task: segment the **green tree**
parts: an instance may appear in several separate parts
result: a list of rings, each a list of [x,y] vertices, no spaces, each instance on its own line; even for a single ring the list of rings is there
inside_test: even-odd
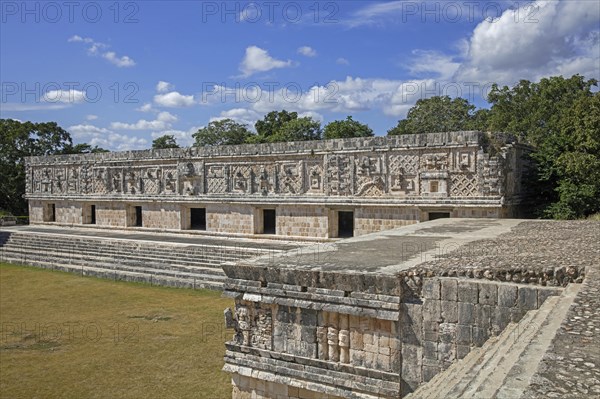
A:
[[[82,143],[74,145],[66,145],[61,154],[81,154],[96,153],[100,153],[109,152],[109,150],[96,146],[92,146],[86,143]]]
[[[515,134],[522,141],[533,146],[534,150],[531,157],[534,162],[535,172],[528,184],[533,190],[535,207],[534,212],[536,216],[559,218],[575,218],[589,215],[594,207],[589,198],[596,193],[597,186],[585,177],[596,176],[597,165],[589,149],[581,144],[581,137],[587,137],[587,141],[593,143],[594,132],[593,127],[594,98],[590,87],[598,85],[595,79],[585,80],[581,75],[575,75],[570,78],[560,76],[545,78],[538,82],[523,80],[513,88],[493,86],[488,98],[492,105],[488,120],[490,130]],[[585,126],[581,126],[582,121],[587,121]]]
[[[558,198],[545,209],[545,216],[561,219],[569,219],[585,217],[600,212],[600,92],[590,96],[583,97],[575,101],[572,107],[562,112],[562,117],[559,123],[559,131],[557,139],[545,144],[542,148],[544,165],[556,174],[556,193]],[[547,161],[553,158],[553,162]]]
[[[175,137],[174,139],[174,135],[164,135],[160,137],[159,137],[154,140],[153,139],[152,148],[155,149],[163,149],[176,148],[180,148],[180,147],[177,143]]]
[[[251,141],[254,142],[272,142],[270,137],[277,134],[285,124],[298,118],[297,112],[289,112],[285,110],[280,111],[272,111],[265,115],[263,119],[256,122],[255,127],[257,134]]]
[[[352,116],[348,116],[345,120],[338,120],[331,122],[324,127],[324,139],[354,138],[355,137],[370,137],[374,136],[373,130],[367,125],[354,120],[353,120]]]
[[[279,130],[267,138],[269,142],[282,142],[297,141],[320,140],[322,131],[320,122],[314,120],[310,117],[303,117],[301,118],[293,119],[287,122],[280,127]]]
[[[27,203],[23,196],[25,192],[25,167],[24,158],[28,156],[36,156],[61,154],[68,148],[72,148],[72,140],[70,134],[54,122],[38,123],[22,122],[11,119],[0,119],[0,182],[0,209],[7,210],[16,215],[25,215],[28,211]]]
[[[246,125],[238,123],[230,119],[224,119],[222,120],[212,121],[205,127],[198,130],[193,136],[195,140],[194,146],[207,146],[230,145],[242,144],[247,142],[254,134],[247,129]]]
[[[487,111],[483,110],[475,112],[475,106],[470,104],[468,100],[461,98],[452,99],[448,96],[438,96],[425,99],[420,99],[408,112],[406,119],[399,121],[397,126],[388,131],[388,135],[427,133],[456,131],[467,130],[485,130],[487,115]]]
[[[543,146],[546,141],[560,130],[559,126],[565,110],[569,109],[579,98],[591,96],[591,87],[597,85],[597,81],[593,79],[587,80],[578,74],[566,79],[561,76],[546,78],[537,83],[524,80],[512,88],[505,86],[501,88],[494,84],[487,99],[492,105],[488,120],[489,130],[516,134],[521,140],[538,147]]]

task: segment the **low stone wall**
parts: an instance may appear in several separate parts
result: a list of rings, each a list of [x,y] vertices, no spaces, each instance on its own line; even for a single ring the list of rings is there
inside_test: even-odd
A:
[[[234,391],[234,398],[243,398],[259,380],[310,391],[317,397],[322,394],[344,397],[379,398],[398,398],[412,391],[458,359],[463,358],[472,348],[481,346],[490,336],[499,334],[510,321],[517,322],[528,310],[537,309],[549,295],[559,295],[562,289],[449,278],[425,278],[422,296],[417,296],[396,277],[370,274],[314,272],[228,265],[223,267],[229,278],[225,285],[225,295],[235,298],[236,306],[229,323],[236,328],[235,339],[227,344],[225,371],[244,377]]]
[[[560,295],[568,284],[582,282],[588,267],[597,267],[597,239],[600,228],[591,222],[564,222],[470,219],[439,220],[331,243],[302,248],[297,250],[223,266],[227,279],[224,286],[224,294],[235,299],[235,309],[225,311],[227,324],[235,329],[233,340],[227,343],[224,370],[232,374],[234,399],[257,396],[279,398],[291,393],[304,392],[307,397],[396,398],[406,396],[493,337],[501,334],[510,323],[517,323],[529,312],[540,308],[550,296]],[[559,248],[551,242],[561,242]]]

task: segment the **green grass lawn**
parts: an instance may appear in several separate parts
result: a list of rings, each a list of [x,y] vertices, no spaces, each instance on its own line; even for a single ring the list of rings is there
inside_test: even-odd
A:
[[[233,331],[224,329],[223,309],[234,305],[231,300],[221,298],[219,292],[182,290],[119,282],[115,282],[32,268],[0,264],[0,398],[25,398],[205,398],[210,399],[231,398],[231,386],[229,376],[222,371],[225,341],[230,339]]]

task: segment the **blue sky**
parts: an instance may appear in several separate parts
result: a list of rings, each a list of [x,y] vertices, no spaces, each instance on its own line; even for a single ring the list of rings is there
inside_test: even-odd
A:
[[[75,142],[86,142],[113,150],[149,148],[154,137],[173,133],[182,145],[190,145],[192,133],[212,120],[228,117],[250,125],[271,110],[288,109],[320,120],[325,123],[351,115],[370,126],[381,136],[421,98],[445,94],[467,98],[478,105],[486,105],[482,99],[492,82],[511,85],[520,79],[537,80],[545,76],[581,74],[589,78],[600,78],[600,2],[585,0],[520,2],[516,1],[457,1],[322,1],[218,2],[208,1],[99,1],[1,2],[0,49],[0,117],[36,121],[55,121],[71,133]]]

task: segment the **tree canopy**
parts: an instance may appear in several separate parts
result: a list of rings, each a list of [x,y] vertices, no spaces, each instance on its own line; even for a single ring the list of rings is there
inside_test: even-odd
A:
[[[310,117],[304,117],[292,119],[285,123],[272,135],[268,137],[268,142],[282,142],[297,141],[320,140],[322,131],[320,122],[314,120]]]
[[[155,149],[163,149],[176,148],[180,148],[180,146],[178,145],[174,135],[163,135],[153,140],[152,144],[152,148]]]
[[[263,119],[256,122],[255,125],[257,136],[255,141],[260,142],[269,142],[271,136],[276,135],[286,123],[298,118],[297,112],[289,112],[285,110],[280,111],[272,111],[265,115]]]
[[[570,78],[560,76],[545,78],[537,82],[522,80],[513,87],[493,85],[487,100],[491,105],[490,109],[477,109],[463,98],[435,97],[418,101],[409,111],[406,119],[401,120],[388,134],[402,134],[464,130],[479,130],[514,134],[521,142],[532,146],[533,173],[526,185],[531,188],[534,196],[534,215],[559,219],[585,217],[600,211],[600,115],[598,94],[590,89],[598,84],[595,79],[585,80],[581,75],[575,75]]]
[[[373,130],[367,125],[354,120],[351,115],[344,120],[338,120],[331,122],[324,127],[324,138],[327,139],[351,138],[358,137],[369,137],[374,136]]]
[[[468,100],[461,98],[452,99],[448,96],[437,96],[426,99],[420,99],[409,111],[406,118],[399,121],[397,126],[388,131],[388,135],[443,132],[467,130],[478,130],[484,128],[486,118],[487,114],[487,110],[483,110],[475,111],[475,106],[470,104]]]
[[[253,134],[253,133],[249,131],[246,125],[238,123],[231,119],[223,119],[210,122],[207,126],[198,130],[193,136],[195,140],[194,146],[207,146],[230,145],[242,144],[246,143]]]

